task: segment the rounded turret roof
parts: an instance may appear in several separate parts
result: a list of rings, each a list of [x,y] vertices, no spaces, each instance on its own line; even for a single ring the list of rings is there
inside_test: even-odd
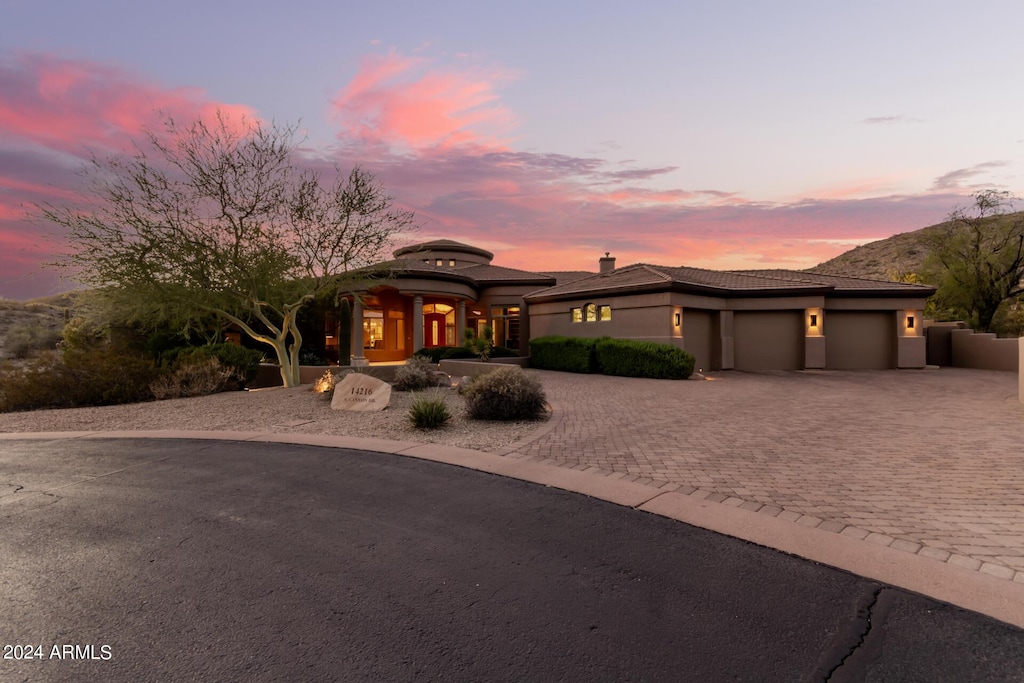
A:
[[[486,250],[470,245],[447,239],[439,239],[400,248],[392,253],[396,259],[405,256],[417,256],[435,251],[463,253],[479,256],[485,258],[489,261],[493,259],[494,254]]]

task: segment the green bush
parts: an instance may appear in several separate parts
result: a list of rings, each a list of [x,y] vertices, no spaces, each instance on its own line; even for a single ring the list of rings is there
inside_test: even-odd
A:
[[[154,397],[159,400],[200,396],[223,392],[238,385],[239,378],[235,371],[213,356],[205,357],[199,354],[194,354],[179,360],[173,372],[158,376],[149,386]]]
[[[475,419],[496,420],[509,420],[536,419],[545,414],[546,397],[538,378],[513,366],[505,366],[495,371],[476,377],[464,392],[470,417]]]
[[[517,350],[506,348],[508,347],[492,346],[490,354],[490,358],[513,357],[518,357],[519,355]]]
[[[71,349],[62,354],[49,354],[22,368],[7,365],[0,369],[0,412],[49,408],[61,408],[128,403],[152,399],[150,385],[162,372],[151,359],[122,353],[107,347],[91,349]]]
[[[686,379],[692,373],[695,361],[693,355],[673,345],[625,339],[614,339],[606,338],[599,341],[596,346],[596,353],[601,372],[608,375],[665,379]]]
[[[418,396],[413,399],[409,415],[411,423],[418,429],[436,429],[447,423],[452,418],[443,395],[436,395],[432,397]]]
[[[600,372],[595,348],[600,339],[606,339],[554,336],[547,336],[530,340],[530,366],[536,368],[581,373],[593,373]]]
[[[235,383],[240,390],[255,378],[263,356],[262,352],[229,343],[220,343],[211,345],[191,347],[180,347],[163,353],[161,357],[161,365],[173,369],[181,362],[188,358],[195,356],[202,358],[215,358],[228,368],[232,370],[239,380]]]
[[[415,391],[438,385],[438,371],[436,365],[426,358],[415,355],[409,358],[405,365],[398,368],[395,373],[393,384],[394,388],[401,391]]]
[[[441,356],[441,360],[448,359],[474,359],[478,358],[478,355],[468,348],[464,347],[448,347]]]
[[[432,363],[436,365],[443,359],[450,359],[473,358],[475,357],[471,351],[463,347],[438,346],[429,348],[425,347],[418,350],[414,353],[414,357],[421,357],[430,359]]]
[[[4,346],[7,352],[15,358],[25,359],[39,351],[54,349],[61,338],[59,332],[40,323],[31,324],[27,323],[21,323],[10,327],[4,340]]]

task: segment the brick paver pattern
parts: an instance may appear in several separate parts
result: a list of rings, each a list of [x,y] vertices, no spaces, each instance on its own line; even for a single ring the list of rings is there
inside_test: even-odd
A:
[[[758,374],[734,372],[713,373],[710,381],[672,381],[539,372],[554,411],[550,424],[502,451],[505,455],[603,474],[775,516],[1024,583],[1024,406],[1018,401],[1016,373],[943,368],[938,370],[797,372]]]

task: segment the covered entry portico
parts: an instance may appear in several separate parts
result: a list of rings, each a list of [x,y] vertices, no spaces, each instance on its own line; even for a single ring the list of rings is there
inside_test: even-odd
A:
[[[524,296],[531,291],[554,284],[554,277],[490,265],[492,253],[446,239],[396,250],[397,263],[394,277],[347,297],[351,301],[353,317],[351,346],[353,365],[404,360],[421,348],[461,345],[466,328],[481,336],[488,325],[493,329],[493,344],[517,350],[525,355],[528,326]]]

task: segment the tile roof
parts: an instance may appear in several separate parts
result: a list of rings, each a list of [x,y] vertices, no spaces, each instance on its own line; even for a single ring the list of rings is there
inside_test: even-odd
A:
[[[530,294],[527,298],[538,301],[549,299],[570,298],[574,295],[625,293],[644,291],[688,291],[716,296],[825,294],[829,292],[866,293],[891,296],[896,295],[929,296],[935,290],[931,287],[836,276],[828,276],[788,270],[752,270],[720,271],[687,267],[673,267],[645,264],[635,264],[609,272],[572,280]]]
[[[909,293],[925,293],[930,295],[935,289],[927,285],[885,281],[844,276],[820,274],[803,271],[794,271],[778,269],[765,269],[761,270],[743,270],[734,272],[789,281],[797,280],[814,282],[830,286],[839,291],[851,290],[856,291],[899,290]]]
[[[532,272],[498,266],[479,264],[473,264],[465,266],[447,269],[451,272],[466,276],[479,283],[510,282],[531,282],[541,284],[555,284],[556,278],[542,273]],[[444,270],[443,267],[437,270]]]

